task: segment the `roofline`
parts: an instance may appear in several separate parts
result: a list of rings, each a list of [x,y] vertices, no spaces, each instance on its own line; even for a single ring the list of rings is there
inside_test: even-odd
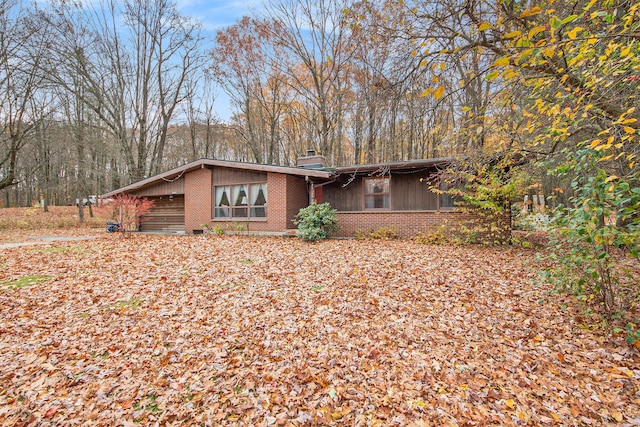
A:
[[[457,159],[450,157],[445,158],[439,158],[425,159],[391,162],[371,164],[365,164],[345,166],[336,168],[336,174],[350,173],[369,172],[386,169],[391,170],[416,169],[424,167],[429,167],[451,163]]]
[[[456,158],[443,158],[423,159],[382,163],[345,166],[332,169],[328,168],[318,169],[307,169],[298,167],[280,166],[243,162],[209,159],[200,159],[120,188],[104,194],[99,197],[104,198],[111,197],[115,195],[140,189],[161,180],[173,180],[178,178],[183,174],[189,171],[210,166],[215,167],[223,167],[267,172],[324,179],[329,179],[341,174],[352,173],[363,173],[390,170],[416,169],[424,167],[430,167],[453,162]]]
[[[186,172],[209,166],[218,167],[223,167],[276,173],[299,176],[328,179],[334,175],[333,171],[328,170],[306,169],[294,167],[269,165],[252,163],[209,159],[200,159],[184,165],[128,185],[104,194],[99,197],[103,198],[110,197],[122,193],[128,192],[142,188],[162,179],[175,179]]]

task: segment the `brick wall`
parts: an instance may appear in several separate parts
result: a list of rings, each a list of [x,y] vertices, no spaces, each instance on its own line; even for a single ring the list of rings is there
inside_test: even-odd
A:
[[[309,206],[309,199],[308,186],[304,179],[305,178],[287,175],[287,205],[286,228],[289,229],[295,229],[296,227],[293,222],[300,209]]]
[[[337,212],[338,224],[341,228],[336,237],[351,237],[358,231],[368,232],[384,227],[394,228],[399,237],[410,238],[422,233],[427,233],[435,231],[444,226],[449,234],[464,235],[460,230],[467,229],[475,232],[479,241],[492,242],[507,242],[510,237],[510,221],[507,213],[496,218],[488,219],[472,212],[437,211],[387,212]]]
[[[288,228],[292,228],[293,226],[290,220],[290,212],[289,203],[296,204],[296,195],[288,195],[288,193],[295,192],[300,190],[295,178],[284,174],[272,173],[267,173],[267,219],[253,219],[247,220],[241,219],[219,220],[212,221],[211,208],[209,208],[209,218],[203,222],[213,226],[217,225],[222,227],[226,230],[239,231],[236,227],[241,227],[242,231],[246,231],[247,226],[249,231],[270,232],[283,232]],[[207,203],[212,206],[211,182],[209,182],[209,199]],[[306,186],[303,190],[306,196]],[[195,229],[200,229],[203,227],[199,226]],[[187,232],[193,231],[188,229]],[[186,191],[190,191],[187,187]]]
[[[185,232],[192,233],[194,229],[202,229],[204,224],[210,224],[212,216],[212,169],[199,169],[186,174],[184,178],[185,198]]]

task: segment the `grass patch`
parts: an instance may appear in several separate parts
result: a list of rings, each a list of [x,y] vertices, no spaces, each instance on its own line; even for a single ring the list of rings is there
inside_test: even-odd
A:
[[[36,253],[49,253],[60,252],[64,252],[68,250],[68,248],[62,247],[49,247],[51,248],[34,249],[30,249],[29,252]]]
[[[0,287],[6,289],[18,289],[35,285],[39,284],[52,277],[47,275],[27,275],[29,276],[24,276],[17,279],[13,279],[0,281]]]
[[[135,310],[139,308],[142,302],[142,300],[141,299],[137,297],[133,297],[133,298],[127,301],[125,300],[116,302],[116,303],[109,307],[116,309],[126,309]]]

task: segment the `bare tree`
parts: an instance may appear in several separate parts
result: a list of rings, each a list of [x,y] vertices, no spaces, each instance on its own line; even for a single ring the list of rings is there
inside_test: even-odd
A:
[[[46,36],[46,28],[38,30],[32,25],[29,13],[24,10],[21,4],[8,0],[0,0],[0,162],[0,190],[15,184],[19,153],[28,141],[27,137],[34,127],[31,101],[43,84],[43,79],[39,69],[41,61],[46,54],[49,42]]]
[[[174,3],[167,0],[128,0],[120,4],[113,0],[107,1],[78,9],[61,2],[50,15],[58,31],[57,59],[66,65],[65,75],[54,72],[55,82],[73,93],[78,94],[77,88],[70,84],[69,75],[76,75],[82,87],[81,101],[99,117],[103,124],[115,137],[128,170],[130,180],[134,181],[159,172],[162,162],[170,124],[175,115],[177,106],[189,96],[189,88],[184,82],[193,74],[200,72],[205,59],[202,49],[203,37],[196,22],[179,14]]]
[[[348,4],[342,0],[274,0],[267,7],[269,17],[279,24],[276,42],[288,53],[293,64],[283,71],[288,75],[288,82],[296,93],[313,107],[313,111],[304,110],[304,118],[314,131],[313,140],[309,142],[309,148],[314,148],[331,160],[338,160],[335,155],[340,152],[339,146],[342,142],[342,111],[346,81],[346,69],[353,54],[351,47],[351,32],[344,12]]]

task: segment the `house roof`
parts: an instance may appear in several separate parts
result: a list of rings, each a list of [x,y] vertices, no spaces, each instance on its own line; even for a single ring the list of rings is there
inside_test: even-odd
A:
[[[320,170],[314,169],[306,169],[294,167],[280,166],[241,162],[207,159],[200,159],[184,165],[131,184],[101,195],[102,198],[113,196],[120,193],[137,190],[157,184],[160,181],[173,180],[179,178],[187,172],[201,168],[214,167],[223,167],[277,173],[325,179],[331,178],[334,174],[332,170],[324,169]]]
[[[428,159],[413,160],[393,162],[370,164],[353,165],[349,166],[339,167],[335,169],[337,174],[356,173],[373,173],[378,172],[383,173],[396,170],[412,170],[437,166],[451,163],[455,159],[451,158],[434,158]]]
[[[280,166],[210,159],[201,159],[131,184],[104,194],[100,197],[110,197],[120,193],[141,189],[155,185],[160,181],[174,180],[179,178],[187,172],[205,167],[223,167],[277,173],[328,180],[342,174],[366,173],[371,174],[379,173],[381,174],[396,170],[416,170],[450,163],[455,159],[449,158],[426,159],[346,166],[335,168],[307,169],[309,168]]]

